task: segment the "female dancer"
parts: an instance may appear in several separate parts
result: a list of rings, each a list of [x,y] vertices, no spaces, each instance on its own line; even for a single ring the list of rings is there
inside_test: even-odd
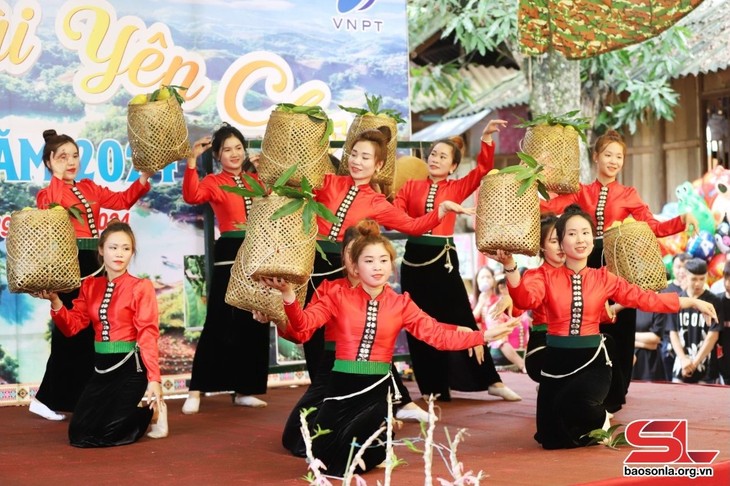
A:
[[[225,303],[225,294],[229,283],[231,266],[246,234],[240,227],[246,222],[251,200],[223,190],[220,186],[248,187],[241,176],[244,172],[244,165],[248,160],[246,150],[246,140],[239,130],[226,122],[213,135],[204,137],[194,143],[183,179],[183,197],[186,202],[192,204],[210,203],[219,226],[220,236],[215,243],[215,263],[207,306],[206,320],[196,348],[188,397],[183,405],[182,411],[186,414],[193,414],[199,411],[201,392],[234,391],[233,401],[235,405],[251,407],[265,407],[268,403],[252,395],[265,394],[267,389],[269,354],[269,325],[257,322],[250,312],[238,309]],[[222,167],[221,173],[208,175],[200,182],[196,168],[197,157],[210,148]]]
[[[578,204],[582,209],[593,217],[596,228],[596,240],[594,244],[594,250],[589,259],[589,266],[599,269],[603,264],[603,233],[616,221],[622,222],[626,217],[631,216],[636,220],[646,222],[657,237],[668,236],[693,227],[695,232],[699,229],[697,220],[690,212],[663,222],[656,221],[647,205],[643,202],[634,188],[621,185],[616,179],[622,168],[626,152],[626,145],[622,137],[615,131],[610,130],[596,140],[593,152],[593,159],[597,166],[598,173],[596,181],[589,185],[582,185],[577,193],[558,196],[548,201],[541,201],[541,212],[551,212],[560,213],[570,204]],[[601,330],[613,340],[613,382],[607,402],[610,411],[618,411],[624,403],[631,379],[633,363],[634,338],[636,325],[635,309],[627,308],[617,314],[616,325],[607,325]]]
[[[395,251],[389,240],[380,234],[377,224],[372,221],[364,221],[357,226],[362,236],[353,243],[350,255],[357,269],[361,284],[354,288],[342,286],[322,297],[319,301],[303,311],[295,299],[291,285],[280,279],[264,279],[265,283],[281,291],[290,325],[297,332],[319,327],[328,322],[334,329],[336,344],[336,358],[327,389],[327,395],[316,419],[316,426],[333,431],[316,439],[312,444],[314,456],[325,464],[328,474],[342,476],[346,471],[351,442],[356,438],[361,444],[377,431],[387,416],[387,395],[392,385],[390,374],[393,349],[398,333],[404,328],[431,344],[444,349],[466,349],[482,344],[488,339],[500,338],[512,329],[508,323],[484,333],[480,331],[463,332],[439,324],[416,306],[407,294],[396,294],[387,283],[392,273]],[[380,438],[384,441],[375,443],[364,452],[362,466],[356,469],[364,472],[381,463],[385,457],[384,432]]]
[[[384,126],[376,130],[368,130],[359,134],[354,141],[348,161],[350,176],[327,174],[322,187],[315,192],[316,199],[336,214],[340,219],[339,223],[334,224],[318,217],[318,233],[325,236],[328,240],[319,240],[320,244],[327,256],[327,261],[316,254],[313,273],[307,295],[307,303],[311,298],[311,294],[324,278],[333,279],[338,275],[342,264],[340,255],[342,238],[344,230],[364,219],[374,219],[377,223],[390,229],[413,235],[420,235],[437,225],[449,212],[466,213],[472,212],[453,202],[445,200],[433,207],[438,209],[416,219],[389,203],[384,195],[375,191],[370,184],[374,174],[383,167],[387,153],[387,145],[391,136],[390,130]],[[316,374],[323,349],[323,331],[318,331],[304,346],[308,369],[311,377]]]
[[[158,438],[167,436],[167,415],[162,396],[158,358],[159,319],[155,291],[150,281],[132,276],[127,272],[130,261],[136,250],[135,237],[128,224],[113,220],[99,237],[98,252],[102,260],[105,275],[85,279],[70,309],[63,304],[57,293],[44,291],[33,295],[51,301],[51,316],[63,335],[72,336],[87,328],[92,328],[95,353],[93,376],[86,385],[79,399],[69,426],[69,438],[72,446],[85,448],[124,445],[137,441],[147,430],[155,408],[159,415],[148,436]],[[143,397],[148,401],[150,407],[138,406]]]
[[[596,269],[586,266],[594,244],[595,230],[592,218],[575,204],[567,208],[556,224],[558,240],[566,258],[563,267],[541,266],[532,279],[521,280],[512,256],[500,251],[495,257],[504,264],[510,292],[516,306],[525,309],[533,309],[543,305],[548,319],[548,327],[541,384],[538,391],[536,440],[546,449],[572,448],[587,445],[591,439],[586,436],[591,430],[609,427],[608,412],[604,403],[611,381],[611,366],[603,336],[599,332],[599,324],[606,300],[611,299],[621,304],[649,311],[671,313],[683,308],[692,307],[711,317],[716,317],[714,306],[706,302],[673,294],[659,294],[641,289],[610,273],[606,268]]]
[[[440,321],[478,329],[459,270],[459,262],[453,240],[456,215],[448,214],[435,228],[408,237],[401,272],[402,291],[408,291],[415,303],[431,316]],[[477,158],[477,167],[459,180],[448,180],[449,175],[455,171],[461,161],[463,141],[443,140],[436,142],[429,151],[428,161],[429,179],[407,181],[393,203],[412,217],[426,217],[443,201],[450,200],[460,203],[477,189],[482,178],[493,168],[495,150],[491,135],[507,124],[505,120],[491,120],[482,133],[481,151]],[[485,352],[482,362],[469,358],[468,352],[440,351],[408,334],[409,352],[420,392],[427,396],[433,394],[443,401],[450,401],[450,389],[465,391],[488,390],[489,395],[495,395],[511,401],[522,399],[502,383],[490,354]]]
[[[139,179],[123,192],[115,192],[88,179],[74,180],[80,171],[79,149],[74,139],[64,134],[59,135],[53,129],[42,132],[45,142],[42,159],[52,176],[49,185],[37,193],[37,208],[48,209],[50,204],[55,203],[67,208],[74,207],[80,210],[81,221],[71,218],[77,240],[79,265],[82,276],[89,276],[98,271],[97,248],[100,229],[99,222],[101,208],[117,210],[129,210],[150,188],[149,179],[153,174],[141,172]],[[72,337],[66,337],[53,325],[51,333],[51,351],[40,387],[29,407],[29,411],[50,420],[63,420],[66,416],[59,411],[72,412],[87,382],[92,376],[94,364],[94,333],[89,326]],[[79,294],[78,289],[60,295],[60,299],[67,308]]]
[[[325,350],[323,354],[323,362],[319,365],[317,374],[311,377],[311,383],[304,394],[293,408],[286,423],[282,436],[282,444],[295,456],[305,457],[305,446],[300,429],[300,411],[311,407],[320,408],[325,397],[326,388],[335,359],[335,335],[334,326],[329,324],[324,325],[325,343]],[[349,256],[350,247],[360,233],[357,227],[350,227],[344,232],[342,258],[345,276],[336,280],[323,280],[315,292],[307,307],[312,306],[331,291],[343,286],[347,288],[357,287],[359,280],[356,269]],[[393,367],[391,371],[401,396],[395,418],[402,420],[428,421],[428,413],[413,403],[407,388],[403,384],[399,374]],[[307,342],[315,330],[309,330],[305,332],[295,332],[290,325],[279,326],[280,334],[286,339],[296,342]],[[269,322],[267,318],[262,322]]]

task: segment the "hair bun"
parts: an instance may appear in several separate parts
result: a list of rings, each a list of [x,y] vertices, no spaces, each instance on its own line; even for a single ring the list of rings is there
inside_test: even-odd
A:
[[[52,129],[48,129],[43,131],[43,137],[46,141],[53,137],[55,137],[58,135],[57,134],[56,130]]]
[[[454,136],[449,138],[449,139],[459,150],[463,152],[464,151],[465,143],[464,139],[460,136]]]
[[[392,137],[392,133],[391,129],[387,126],[384,125],[379,127],[378,126],[377,130],[382,133],[386,140],[385,139],[386,144],[389,143]]]
[[[377,222],[371,219],[364,219],[357,224],[357,229],[361,236],[377,236],[381,234],[379,226]]]
[[[584,213],[584,212],[580,205],[576,204],[569,204],[571,205],[567,206],[563,212],[563,214],[580,214]]]

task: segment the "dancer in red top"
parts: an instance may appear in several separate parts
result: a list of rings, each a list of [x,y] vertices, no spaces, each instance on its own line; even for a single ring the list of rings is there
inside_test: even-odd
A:
[[[316,418],[316,425],[333,431],[316,439],[312,444],[314,456],[325,464],[328,474],[342,476],[345,472],[352,440],[356,438],[361,443],[376,432],[387,415],[387,394],[394,389],[390,373],[394,344],[401,329],[406,329],[419,338],[441,349],[465,349],[484,344],[485,339],[496,339],[510,332],[512,327],[505,325],[485,333],[479,331],[463,332],[442,325],[418,308],[408,295],[395,293],[387,283],[392,273],[395,251],[389,240],[380,234],[376,223],[364,220],[359,226],[362,236],[352,244],[351,256],[357,267],[360,285],[353,288],[341,287],[325,296],[315,304],[303,311],[296,301],[291,285],[280,279],[263,279],[266,283],[282,292],[289,323],[296,332],[317,328],[328,322],[333,328],[336,345],[336,357],[324,402]],[[358,467],[357,471],[368,471],[385,459],[384,433],[381,442],[375,442],[363,455],[364,467]]]
[[[250,312],[238,309],[225,303],[225,297],[230,277],[230,270],[245,236],[241,226],[246,222],[251,199],[223,190],[220,186],[230,186],[250,189],[242,176],[245,165],[248,161],[245,138],[237,128],[225,123],[212,135],[196,141],[184,175],[183,184],[183,199],[190,204],[209,203],[213,209],[221,234],[215,243],[213,276],[208,298],[206,319],[196,348],[188,397],[183,405],[182,411],[186,414],[193,414],[199,411],[201,392],[234,391],[233,401],[236,405],[260,408],[268,403],[252,395],[265,394],[267,389],[269,354],[269,325],[256,321]],[[212,149],[213,157],[221,163],[222,171],[217,174],[209,174],[200,182],[196,167],[196,159],[208,149]],[[257,162],[255,156],[250,163]]]
[[[56,292],[40,292],[33,295],[51,301],[51,315],[59,329],[67,336],[72,336],[87,328],[92,328],[95,352],[94,373],[80,397],[69,426],[69,437],[71,445],[84,448],[123,445],[137,441],[149,427],[155,407],[160,415],[148,435],[153,438],[167,437],[167,416],[162,397],[158,359],[159,320],[155,291],[150,281],[132,276],[127,272],[129,263],[136,250],[134,234],[127,223],[112,221],[99,238],[98,252],[102,259],[105,275],[85,279],[71,309],[66,308]],[[150,407],[138,407],[139,402],[146,397]]]
[[[593,152],[593,159],[597,166],[597,180],[588,185],[582,184],[578,193],[556,196],[547,201],[541,201],[541,212],[551,211],[560,214],[569,204],[577,204],[592,217],[596,228],[596,239],[594,243],[594,250],[589,259],[589,267],[598,268],[604,265],[603,256],[603,233],[616,221],[620,222],[629,216],[648,224],[657,237],[668,236],[691,228],[697,233],[699,225],[696,219],[690,212],[663,222],[656,221],[649,208],[642,200],[634,188],[621,185],[616,179],[623,166],[626,153],[626,145],[622,137],[615,130],[610,130],[596,140]],[[625,401],[631,379],[633,365],[636,322],[635,309],[625,308],[617,314],[616,325],[606,325],[601,331],[610,336],[609,347],[612,353],[614,378],[607,402],[608,408],[612,412],[620,410]]]
[[[74,139],[64,134],[58,135],[55,130],[46,130],[43,134],[45,142],[42,158],[44,164],[51,174],[49,185],[37,193],[37,208],[46,210],[53,202],[67,208],[73,207],[80,210],[81,222],[76,218],[71,218],[77,240],[79,264],[82,278],[99,271],[98,246],[100,209],[129,210],[150,188],[149,179],[153,174],[141,172],[139,178],[124,191],[115,192],[88,179],[75,180],[81,168],[79,149]],[[93,372],[94,355],[93,333],[90,327],[71,337],[64,336],[54,325],[51,332],[51,351],[40,387],[29,407],[29,411],[50,420],[63,420],[66,416],[58,411],[72,412],[82,391]],[[60,294],[61,300],[67,308],[80,292],[76,289],[70,292]]]
[[[387,153],[387,145],[391,136],[390,130],[384,126],[377,130],[367,130],[361,133],[355,138],[348,160],[350,175],[341,175],[326,174],[322,188],[315,191],[315,199],[323,204],[339,217],[339,223],[333,224],[318,217],[318,233],[328,239],[318,241],[327,256],[329,263],[316,253],[313,274],[307,292],[307,303],[311,298],[312,293],[324,279],[335,279],[340,273],[342,263],[340,255],[342,237],[345,229],[367,218],[372,219],[386,228],[413,235],[419,235],[435,227],[450,212],[470,212],[452,201],[444,201],[435,206],[437,210],[417,218],[412,217],[400,209],[389,203],[384,195],[375,191],[370,184],[374,174],[383,167]],[[310,375],[316,374],[323,350],[323,332],[318,330],[304,346],[307,367]]]
[[[448,214],[433,229],[408,237],[401,272],[401,284],[403,291],[407,291],[418,306],[439,321],[478,329],[459,270],[459,260],[453,238],[456,214]],[[491,135],[508,123],[503,120],[491,120],[483,130],[480,153],[477,157],[477,167],[460,179],[448,179],[461,162],[463,143],[462,138],[436,141],[428,152],[429,179],[407,181],[397,195],[394,204],[412,217],[423,217],[434,212],[441,202],[449,200],[461,203],[478,188],[482,178],[493,168],[495,148]],[[440,351],[408,334],[409,352],[420,392],[426,396],[434,394],[442,401],[450,401],[450,390],[471,391],[488,390],[489,395],[495,395],[511,401],[522,398],[503,384],[489,352],[477,354],[482,359],[474,360],[467,352]]]
[[[509,290],[516,306],[523,309],[534,309],[542,306],[547,316],[548,325],[541,384],[538,391],[536,440],[546,449],[572,448],[588,445],[591,439],[585,436],[591,431],[600,428],[608,429],[610,424],[604,403],[611,381],[611,364],[603,337],[599,332],[599,324],[605,311],[606,300],[612,299],[621,304],[655,312],[676,312],[681,308],[692,307],[716,319],[712,305],[698,299],[679,298],[674,294],[659,294],[641,289],[610,273],[606,268],[596,269],[586,266],[592,250],[595,233],[592,218],[577,206],[569,206],[556,224],[558,240],[567,260],[562,267],[543,266],[534,274],[534,278],[521,280],[511,254],[499,251],[496,258],[504,264]]]

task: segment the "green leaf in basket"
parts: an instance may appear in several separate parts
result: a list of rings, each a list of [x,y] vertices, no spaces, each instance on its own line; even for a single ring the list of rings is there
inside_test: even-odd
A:
[[[525,168],[519,165],[512,165],[514,166],[509,166],[502,169],[501,168],[499,172],[504,174],[513,173],[518,173],[522,172],[526,169]]]
[[[334,127],[333,120],[329,119],[327,121],[325,132],[320,140],[320,145],[325,145],[334,131]]]
[[[544,184],[540,181],[538,181],[538,191],[540,195],[542,195],[545,200],[548,201],[550,200],[550,196]]]
[[[313,197],[313,189],[310,183],[306,177],[307,176],[303,176],[300,183],[301,187],[301,190],[307,198],[309,198]]]
[[[333,224],[340,223],[340,218],[335,215],[331,210],[321,203],[317,202],[313,207],[315,213],[323,219]]]
[[[319,243],[320,242],[315,242],[315,247],[317,251],[323,260],[330,264],[330,263],[325,252],[323,250]]]
[[[291,103],[280,103],[276,105],[276,111],[289,112],[293,111],[291,110],[297,105],[295,105]]]
[[[284,186],[296,171],[298,166],[299,165],[295,164],[282,173],[279,178],[275,181],[274,186]]]
[[[535,158],[528,154],[523,152],[517,152],[517,156],[519,157],[521,161],[531,168],[535,168],[540,165],[538,161]]]
[[[267,191],[265,187],[261,183],[261,182],[255,179],[245,172],[242,172],[241,175],[244,180],[245,180],[255,193],[258,193],[258,197],[262,197],[267,195]]]
[[[364,115],[368,113],[368,110],[360,108],[350,107],[346,107],[342,105],[338,105],[338,107],[344,111],[360,116]]]
[[[269,220],[273,221],[294,213],[300,209],[304,203],[304,199],[297,199],[290,201],[273,213]]]
[[[261,197],[266,194],[261,194],[257,191],[253,191],[248,189],[236,187],[237,186],[219,185],[220,189],[244,197]]]
[[[303,228],[305,236],[310,234],[311,228],[312,217],[314,216],[314,210],[312,206],[313,201],[305,201],[303,208]]]
[[[306,195],[299,189],[286,186],[274,186],[272,189],[277,195],[293,199],[297,199],[302,200],[306,199]]]
[[[526,178],[522,183],[519,188],[517,192],[517,197],[522,196],[525,192],[535,181],[531,178]]]
[[[84,220],[82,216],[82,211],[78,208],[74,206],[71,206],[67,208],[68,213],[73,217],[79,221],[82,225],[85,224]]]

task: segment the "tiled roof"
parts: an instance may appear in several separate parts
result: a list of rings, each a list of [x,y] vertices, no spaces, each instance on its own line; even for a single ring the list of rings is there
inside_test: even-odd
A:
[[[469,80],[470,91],[475,101],[475,103],[507,80],[512,80],[517,74],[524,80],[519,70],[509,68],[469,64],[459,70],[459,74]],[[429,109],[443,108],[448,107],[449,102],[446,94],[440,94],[437,96],[421,97],[411,102],[411,110],[414,112],[420,112]],[[468,110],[470,114],[484,110],[476,108],[472,110]]]
[[[691,29],[692,35],[688,41],[690,53],[679,76],[694,75],[711,72],[727,68],[730,64],[730,0],[706,0],[678,23]]]
[[[511,70],[510,74],[503,77],[499,83],[491,86],[485,86],[473,95],[474,101],[461,104],[448,112],[444,115],[444,119],[465,116],[480,112],[487,110],[494,110],[505,107],[526,104],[529,100],[530,93],[528,85],[521,71]],[[486,68],[479,66],[483,69],[490,69]]]

